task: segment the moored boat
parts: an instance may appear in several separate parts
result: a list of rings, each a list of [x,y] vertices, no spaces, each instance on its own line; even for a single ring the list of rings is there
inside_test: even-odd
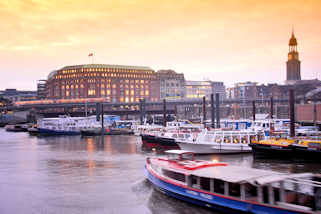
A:
[[[27,129],[29,134],[32,135],[38,135],[38,131],[37,124],[35,124],[33,125]]]
[[[218,154],[222,153],[226,154],[241,153],[247,153],[251,152],[251,147],[249,147],[249,142],[255,142],[263,138],[263,132],[258,132],[245,130],[243,131],[213,131],[191,135],[189,138],[185,138],[185,140],[180,139],[176,141],[181,149],[191,151],[197,154]]]
[[[90,136],[105,135],[129,135],[133,134],[133,130],[132,129],[124,128],[105,128],[104,127],[103,132],[101,128],[91,128],[89,129],[83,129],[80,131],[82,136]]]
[[[287,158],[293,155],[292,153],[292,149],[291,145],[296,142],[296,138],[289,138],[286,133],[283,133],[279,132],[281,133],[276,133],[272,136],[270,138],[254,142],[252,142],[248,145],[252,148],[253,153],[255,157],[270,157]]]
[[[194,160],[194,155],[192,152],[180,150],[167,150],[168,157],[150,157],[146,159],[145,167],[145,171],[147,178],[158,190],[167,195],[191,203],[210,208],[237,213],[255,213],[259,214],[264,213],[292,214],[301,213],[320,213],[321,209],[321,175],[309,173],[289,174],[236,166],[231,166],[225,163],[220,163],[209,161]]]
[[[321,153],[321,138],[311,138],[309,139],[303,139],[298,142],[291,145],[293,157],[299,158],[302,159],[311,159],[320,161]]]
[[[24,128],[22,128],[22,125],[18,124],[14,125],[7,125],[5,126],[5,130],[9,132],[24,132]]]

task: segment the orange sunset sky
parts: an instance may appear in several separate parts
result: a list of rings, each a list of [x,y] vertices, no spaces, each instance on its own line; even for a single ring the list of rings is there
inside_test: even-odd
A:
[[[46,78],[50,71],[69,65],[89,63],[88,54],[93,51],[95,55],[95,63],[149,66],[155,70],[162,69],[173,69],[180,73],[184,72],[186,80],[197,80],[210,79],[216,81],[224,81],[227,86],[243,81],[255,81],[260,83],[281,82],[285,80],[285,63],[287,59],[288,43],[293,25],[298,42],[301,63],[301,75],[303,79],[321,78],[321,0],[273,0],[269,1],[253,0],[141,0],[8,0],[0,0],[0,9],[1,29],[0,33],[1,85],[0,89],[11,88],[36,90],[36,80]]]

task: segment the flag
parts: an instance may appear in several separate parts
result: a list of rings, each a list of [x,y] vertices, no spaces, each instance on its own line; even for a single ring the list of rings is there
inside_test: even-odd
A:
[[[88,57],[93,56],[93,53],[89,53]]]

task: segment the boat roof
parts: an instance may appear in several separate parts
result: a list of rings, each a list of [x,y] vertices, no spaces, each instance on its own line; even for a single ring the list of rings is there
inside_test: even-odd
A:
[[[219,179],[225,181],[235,183],[256,183],[257,179],[267,178],[272,176],[276,177],[280,177],[285,175],[287,174],[264,170],[251,168],[236,166],[232,166],[228,165],[226,166],[222,166],[218,165],[218,166],[209,167],[197,169],[191,172],[190,174],[193,175],[200,177],[203,177]],[[274,180],[276,179],[271,179]]]
[[[170,154],[177,154],[178,155],[188,153],[193,153],[193,152],[185,150],[169,150],[165,151],[165,153]]]
[[[262,185],[270,183],[276,182],[287,179],[296,179],[310,177],[314,175],[311,173],[298,173],[296,174],[291,174],[277,175],[273,175],[260,178],[256,179],[255,183]]]

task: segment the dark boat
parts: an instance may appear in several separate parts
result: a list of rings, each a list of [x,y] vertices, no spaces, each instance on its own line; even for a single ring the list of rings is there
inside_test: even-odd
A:
[[[303,139],[298,142],[291,145],[292,151],[293,156],[300,159],[309,159],[321,161],[321,140],[319,139],[315,139],[312,138],[308,139]]]
[[[6,131],[11,132],[23,132],[25,131],[20,124],[15,124],[17,125],[6,125],[5,127]]]
[[[274,132],[268,139],[251,142],[249,145],[252,149],[252,151],[255,157],[264,157],[264,158],[268,157],[287,158],[291,156],[292,156],[292,149],[291,145],[297,141],[295,138],[289,138],[286,132]]]
[[[106,135],[130,135],[134,133],[133,130],[125,128],[107,128],[103,129],[103,134],[101,128],[90,128],[92,129],[87,129],[81,130],[81,135],[86,136],[91,136]]]

